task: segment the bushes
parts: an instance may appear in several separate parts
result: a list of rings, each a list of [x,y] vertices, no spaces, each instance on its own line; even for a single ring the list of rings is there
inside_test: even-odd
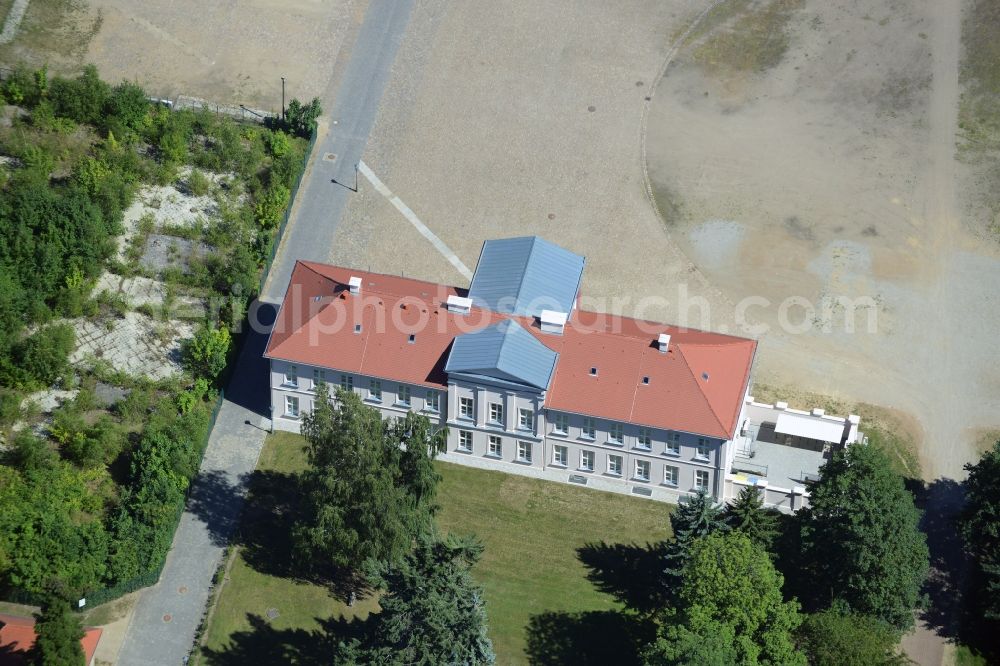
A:
[[[254,219],[263,230],[271,231],[277,227],[289,203],[290,193],[289,189],[280,183],[273,183],[257,199],[254,205]]]
[[[185,341],[182,351],[182,357],[185,367],[198,377],[202,377],[213,381],[217,379],[225,368],[231,341],[231,337],[227,328],[214,329],[204,324],[196,333],[192,339]]]
[[[322,112],[321,104],[318,98],[314,98],[309,103],[304,105],[297,99],[292,99],[288,106],[283,123],[283,128],[293,134],[303,138],[309,138],[315,130],[318,118]]]
[[[43,328],[14,346],[13,355],[14,368],[10,368],[15,385],[27,388],[51,386],[68,369],[68,357],[74,348],[75,336],[72,328],[64,323]]]
[[[105,105],[111,94],[111,87],[101,80],[95,65],[87,65],[76,79],[55,78],[51,82],[48,96],[58,116],[69,118],[78,123],[87,123],[95,126],[100,124]]]

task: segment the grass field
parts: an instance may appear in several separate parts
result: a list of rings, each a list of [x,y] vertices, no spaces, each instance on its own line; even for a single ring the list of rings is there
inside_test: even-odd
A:
[[[525,663],[526,628],[532,620],[547,631],[563,630],[569,633],[613,623],[617,602],[587,581],[587,569],[577,557],[577,548],[589,543],[639,543],[661,540],[667,536],[669,505],[438,462],[443,479],[439,489],[440,512],[438,522],[442,530],[457,533],[476,533],[486,546],[483,558],[473,573],[485,588],[491,633],[499,664]],[[316,648],[330,628],[327,617],[363,617],[378,607],[375,598],[360,599],[352,609],[330,595],[325,586],[295,579],[246,551],[235,555],[207,630],[203,663],[230,664],[252,656],[259,664],[281,659],[291,660]],[[277,493],[288,488],[289,475],[305,468],[301,437],[278,432],[268,438],[257,471],[276,483],[267,487]],[[251,495],[250,520],[258,523],[261,506],[284,507],[283,501],[272,502],[258,487]],[[267,621],[269,608],[278,615]],[[279,551],[274,553],[276,560],[285,556]]]

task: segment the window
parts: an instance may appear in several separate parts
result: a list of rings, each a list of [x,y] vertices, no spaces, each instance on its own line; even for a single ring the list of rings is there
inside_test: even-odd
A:
[[[494,457],[501,458],[502,456],[502,440],[500,436],[491,435],[488,439],[488,451],[487,455]]]
[[[473,432],[463,430],[459,432],[459,439],[458,450],[464,452],[471,452],[473,444]]]
[[[473,399],[470,397],[459,397],[459,415],[461,418],[474,419],[473,404]]]
[[[650,471],[650,464],[648,461],[640,460],[635,460],[635,479],[642,481],[649,481]]]
[[[564,435],[568,433],[568,414],[557,413],[552,415],[553,430],[552,432],[556,434],[560,434]]]
[[[621,445],[623,442],[623,425],[620,423],[612,423],[609,425],[608,438],[608,442],[612,444]]]
[[[678,484],[679,471],[677,466],[664,466],[664,484],[670,486],[676,487]]]
[[[696,452],[696,458],[702,460],[708,460],[710,455],[710,446],[708,440],[699,437]]]
[[[438,392],[433,390],[427,390],[426,396],[425,411],[438,412],[439,410],[439,403],[440,397]]]
[[[620,476],[622,472],[622,457],[615,455],[608,455],[608,463],[607,470],[609,474],[613,475]]]
[[[697,470],[695,473],[695,488],[698,490],[708,491],[709,487],[709,471]]]
[[[594,470],[595,454],[593,451],[582,451],[580,461],[580,470],[590,472]]]
[[[499,403],[491,403],[489,407],[489,419],[492,424],[499,425],[504,425],[504,414],[503,405]]]
[[[341,374],[340,377],[340,385],[343,390],[348,391],[353,391],[353,375]]]
[[[532,446],[530,442],[519,441],[517,447],[517,461],[530,463],[532,459]]]
[[[322,385],[326,384],[326,374],[325,370],[317,368],[313,368],[313,385],[314,389]]]
[[[531,431],[534,429],[534,412],[530,409],[519,409],[519,429]]]
[[[287,365],[285,372],[283,385],[291,387],[298,387],[298,383],[297,366],[293,365]]]
[[[556,445],[553,448],[553,464],[564,467],[568,465],[568,450],[566,446]]]
[[[581,427],[581,437],[587,439],[595,439],[596,435],[596,426],[595,419],[590,417],[584,417],[582,426]]]
[[[290,418],[297,418],[300,416],[299,405],[299,398],[294,396],[285,396],[285,415]]]
[[[369,393],[369,399],[375,401],[382,402],[382,385],[380,380],[374,379],[370,382]]]
[[[665,451],[666,455],[680,455],[680,442],[679,444],[680,437],[679,433],[673,432],[672,433],[668,433]]]
[[[398,388],[397,400],[397,404],[407,406],[409,406],[410,402],[411,394],[411,390],[409,386],[400,384]]]
[[[643,427],[639,429],[639,433],[637,439],[637,448],[647,450],[651,450],[652,438],[651,429]]]

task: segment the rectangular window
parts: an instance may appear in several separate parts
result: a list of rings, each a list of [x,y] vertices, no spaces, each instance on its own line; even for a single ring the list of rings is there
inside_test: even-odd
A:
[[[532,459],[532,443],[520,441],[517,448],[517,457],[518,461],[530,463]]]
[[[664,484],[669,486],[676,487],[678,484],[679,471],[677,466],[664,466]]]
[[[637,448],[650,451],[652,443],[652,436],[651,429],[643,427],[639,429],[639,433],[637,439]]]
[[[324,369],[314,368],[313,371],[313,385],[314,389],[326,384],[326,372]]]
[[[621,445],[623,442],[623,425],[620,423],[609,423],[608,442],[612,444]]]
[[[532,431],[534,430],[534,412],[530,409],[519,409],[519,429],[523,430]]]
[[[370,382],[369,393],[369,399],[374,401],[381,402],[382,400],[382,385],[380,380],[374,379]]]
[[[566,446],[556,445],[553,448],[553,464],[564,467],[568,465],[568,450]]]
[[[474,419],[474,407],[473,398],[469,397],[459,397],[459,415],[461,418]]]
[[[695,486],[696,490],[700,490],[709,491],[709,471],[697,470],[695,473]]]
[[[680,455],[680,442],[679,444],[680,437],[679,433],[673,432],[667,434],[667,438],[665,452],[668,455]]]
[[[411,395],[411,391],[410,387],[406,385],[400,384],[398,387],[397,404],[407,406],[409,406],[410,402]]]
[[[488,455],[493,457],[502,458],[502,440],[500,436],[491,435],[488,439]]]
[[[298,387],[298,381],[297,366],[293,365],[287,365],[284,376],[284,385],[291,387]]]
[[[425,411],[438,412],[439,410],[439,403],[440,397],[438,392],[433,390],[427,390],[426,396]]]
[[[608,457],[607,470],[609,474],[619,476],[622,474],[622,456],[610,455]]]
[[[340,386],[343,390],[348,391],[353,391],[353,376],[346,374],[340,374]]]
[[[594,418],[584,416],[581,428],[581,437],[583,438],[592,440],[596,438],[596,423]]]
[[[710,446],[708,440],[699,437],[696,452],[696,458],[702,460],[708,460],[710,455]]]
[[[504,425],[504,414],[503,405],[499,403],[491,403],[489,407],[489,419],[492,424],[497,425]]]
[[[640,460],[635,460],[635,479],[642,481],[649,481],[650,473],[650,464],[648,461]]]
[[[595,453],[592,451],[581,451],[580,468],[581,470],[590,472],[594,470],[595,458]]]
[[[300,416],[299,405],[299,398],[294,396],[285,396],[285,415],[290,418],[297,418]]]
[[[458,450],[464,452],[471,452],[473,444],[473,432],[463,430],[459,432],[459,439]]]
[[[567,414],[557,413],[552,415],[553,430],[551,431],[555,434],[560,434],[564,435],[568,433],[569,425],[568,426],[569,419]]]

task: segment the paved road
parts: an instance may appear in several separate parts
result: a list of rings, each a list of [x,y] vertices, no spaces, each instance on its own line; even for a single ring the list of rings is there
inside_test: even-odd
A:
[[[141,594],[116,663],[126,666],[181,665],[190,650],[207,602],[211,581],[239,516],[250,475],[254,469],[266,434],[268,402],[266,387],[266,363],[261,355],[267,339],[263,333],[250,336],[242,351],[186,509],[177,531],[159,583]],[[355,168],[367,142],[398,45],[408,20],[413,0],[371,0],[335,97],[329,131],[317,144],[313,160],[299,190],[296,208],[262,294],[262,301],[278,302],[283,294],[296,258],[326,260],[335,230],[352,190],[331,182],[331,178],[354,185]],[[269,324],[273,320],[274,310],[265,306],[259,319]],[[338,155],[333,163],[322,159],[328,152]]]
[[[276,302],[282,298],[296,259],[323,261],[328,259],[334,232],[357,181],[356,166],[360,161],[375,119],[384,88],[411,11],[413,0],[372,0],[352,51],[351,60],[338,89],[329,117],[327,133],[318,140],[309,169],[297,196],[295,215],[287,230],[272,267],[262,298]],[[332,162],[323,158],[331,154],[336,156]]]

